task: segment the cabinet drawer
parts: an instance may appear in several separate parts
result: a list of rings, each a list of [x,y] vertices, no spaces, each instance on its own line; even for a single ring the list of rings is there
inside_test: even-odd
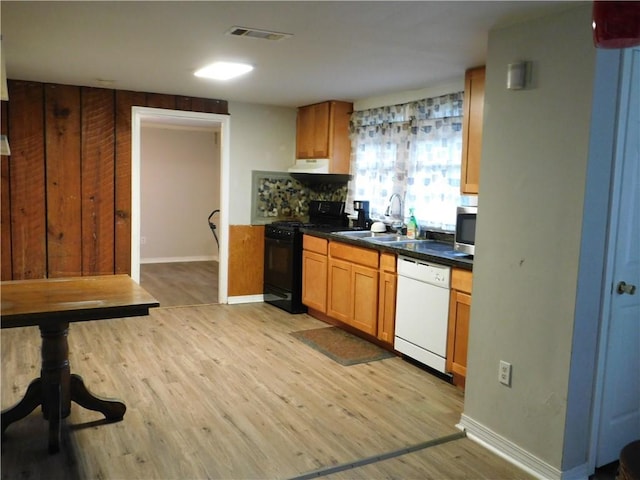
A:
[[[453,289],[470,294],[472,293],[472,273],[473,272],[461,269],[453,268],[451,274],[451,289]]]
[[[394,254],[386,253],[380,253],[380,270],[386,272],[392,273],[396,272],[396,257]]]
[[[327,250],[328,240],[308,235],[303,235],[303,249],[324,255],[327,255]]]
[[[330,257],[341,259],[357,264],[377,269],[379,265],[379,253],[375,250],[357,247],[338,242],[330,242],[329,247]]]

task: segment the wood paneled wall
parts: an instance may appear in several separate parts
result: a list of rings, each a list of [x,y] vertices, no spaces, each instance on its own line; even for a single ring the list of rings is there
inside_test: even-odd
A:
[[[263,294],[264,250],[264,226],[238,225],[229,225],[229,248],[228,283],[228,293],[229,297]]]
[[[0,226],[1,280],[123,273],[130,273],[131,254],[131,107],[142,106],[211,113],[228,114],[227,101],[160,94],[104,89],[13,80],[9,80],[9,102],[2,102],[1,131],[8,136],[12,157],[1,156],[1,222]]]

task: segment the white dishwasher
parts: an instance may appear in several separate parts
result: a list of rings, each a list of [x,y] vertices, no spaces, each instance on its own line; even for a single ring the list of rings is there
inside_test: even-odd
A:
[[[450,267],[431,263],[399,255],[397,268],[398,276],[396,304],[395,336],[394,349],[424,364],[441,372],[445,371],[450,285]]]

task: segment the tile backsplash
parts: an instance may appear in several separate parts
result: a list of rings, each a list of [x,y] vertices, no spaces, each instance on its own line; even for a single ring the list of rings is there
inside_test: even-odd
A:
[[[251,224],[266,224],[274,221],[294,218],[299,219],[308,219],[309,200],[345,201],[347,194],[347,183],[316,183],[309,185],[301,183],[286,172],[252,171],[252,203]]]

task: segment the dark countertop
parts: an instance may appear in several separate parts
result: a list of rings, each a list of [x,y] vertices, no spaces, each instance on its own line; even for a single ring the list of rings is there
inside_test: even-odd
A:
[[[473,257],[453,251],[453,244],[439,241],[430,240],[417,243],[411,243],[404,245],[392,246],[338,234],[334,231],[329,231],[322,229],[318,229],[311,227],[306,227],[301,229],[303,233],[318,237],[366,248],[377,250],[383,252],[390,252],[402,256],[414,258],[428,262],[464,269],[469,271],[473,270]]]

